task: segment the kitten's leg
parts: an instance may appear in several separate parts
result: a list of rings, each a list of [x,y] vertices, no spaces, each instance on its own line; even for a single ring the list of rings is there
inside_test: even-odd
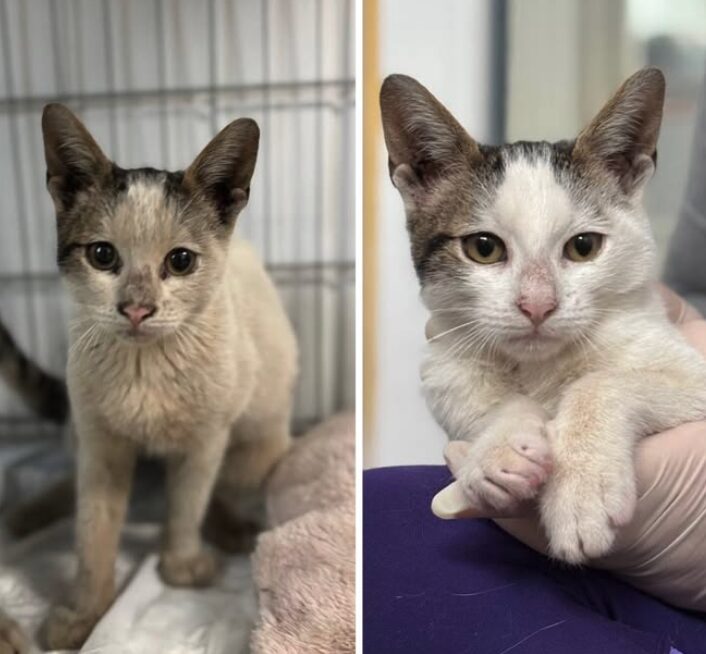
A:
[[[208,441],[202,442],[186,453],[170,457],[167,462],[167,484],[168,512],[163,545],[159,566],[160,573],[165,582],[175,586],[206,586],[211,582],[217,570],[217,562],[214,553],[204,547],[201,534],[202,523],[221,464],[229,436],[229,429],[218,428],[213,430]]]
[[[244,416],[234,427],[232,440],[226,454],[207,522],[207,535],[216,545],[229,552],[244,552],[253,550],[256,535],[264,526],[264,482],[270,472],[287,451],[291,443],[289,411],[282,414],[263,417]]]
[[[548,427],[555,463],[554,473],[546,485],[541,500],[541,516],[549,537],[550,550],[553,555],[568,562],[577,563],[606,554],[613,544],[616,529],[631,521],[636,501],[633,449],[640,437],[706,416],[706,384],[694,382],[678,371],[671,374],[651,371],[622,373],[618,372],[590,374],[572,384],[563,396],[556,418]]]
[[[30,650],[30,644],[24,633],[17,623],[0,610],[0,654],[27,654]]]
[[[136,454],[134,446],[128,440],[115,435],[97,434],[81,440],[78,450],[77,476],[78,480],[76,533],[77,537],[78,571],[73,606],[54,606],[43,627],[44,640],[49,649],[77,649],[82,645],[97,622],[113,601],[115,592],[115,565],[121,529],[124,521]]]
[[[432,351],[422,370],[424,392],[429,406],[436,419],[452,439],[472,443],[463,453],[466,462],[458,471],[457,478],[469,498],[478,509],[503,513],[517,509],[521,504],[535,497],[551,471],[551,454],[545,431],[545,424],[548,416],[542,407],[528,397],[513,393],[507,382],[488,370],[480,370],[470,361],[437,355]]]

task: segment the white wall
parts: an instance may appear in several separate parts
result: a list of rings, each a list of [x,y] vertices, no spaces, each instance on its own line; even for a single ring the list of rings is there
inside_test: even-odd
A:
[[[377,370],[374,433],[371,439],[373,450],[368,459],[372,466],[430,463],[441,463],[445,437],[430,415],[420,394],[419,366],[425,342],[424,335],[425,311],[419,299],[418,283],[412,267],[401,199],[388,178],[386,162],[387,157],[382,144],[380,154],[380,203],[378,211],[379,277],[378,283]],[[445,0],[442,12],[438,4],[427,0],[380,0],[380,67],[382,76],[393,73],[407,73],[427,86],[452,112],[473,136],[481,140],[488,135],[490,124],[488,95],[490,90],[490,1]]]

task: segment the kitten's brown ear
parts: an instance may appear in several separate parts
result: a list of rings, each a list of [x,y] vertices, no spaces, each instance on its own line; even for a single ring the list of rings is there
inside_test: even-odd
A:
[[[631,194],[639,190],[653,173],[656,161],[656,147],[662,118],[665,89],[665,80],[661,71],[655,68],[644,68],[631,76],[619,89],[593,120],[578,136],[574,150],[575,157],[601,162],[617,178],[625,194]]]
[[[248,201],[250,190],[250,183],[255,167],[259,143],[259,127],[253,119],[241,118],[232,122],[219,132],[198,156],[185,173],[184,183],[187,188],[202,192],[215,206],[222,221],[228,223],[232,222]]]
[[[42,126],[45,157],[47,168],[47,186],[58,212],[70,207],[76,192],[97,183],[112,170],[112,165],[83,124],[67,107],[57,103],[45,105],[42,117]]]
[[[414,79],[405,75],[390,75],[384,80],[380,94],[380,104],[385,141],[388,149],[390,174],[393,182],[403,194],[419,186],[427,187],[450,171],[480,155],[477,144],[447,110],[427,89]]]

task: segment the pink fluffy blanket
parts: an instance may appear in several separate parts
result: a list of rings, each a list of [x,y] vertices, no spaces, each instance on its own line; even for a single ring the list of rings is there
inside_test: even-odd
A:
[[[334,654],[355,652],[355,422],[353,414],[341,414],[325,422],[297,441],[275,471],[268,484],[267,507],[271,529],[260,536],[254,556],[254,577],[259,595],[260,617],[252,638],[252,654]]]

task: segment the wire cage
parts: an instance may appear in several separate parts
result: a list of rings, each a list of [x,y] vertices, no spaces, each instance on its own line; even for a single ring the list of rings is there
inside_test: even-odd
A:
[[[61,101],[77,112],[109,156],[125,167],[148,165],[170,169],[185,168],[218,130],[235,117],[252,116],[261,126],[261,145],[249,203],[235,229],[257,247],[277,284],[299,338],[301,374],[296,397],[295,431],[354,403],[354,103],[353,8],[351,0],[44,0],[0,0],[0,175],[4,183],[0,199],[0,315],[23,348],[49,369],[62,374],[67,354],[67,301],[57,275],[53,210],[46,190],[40,123],[41,110],[48,101]],[[47,429],[5,388],[0,386],[0,440],[45,433]]]

